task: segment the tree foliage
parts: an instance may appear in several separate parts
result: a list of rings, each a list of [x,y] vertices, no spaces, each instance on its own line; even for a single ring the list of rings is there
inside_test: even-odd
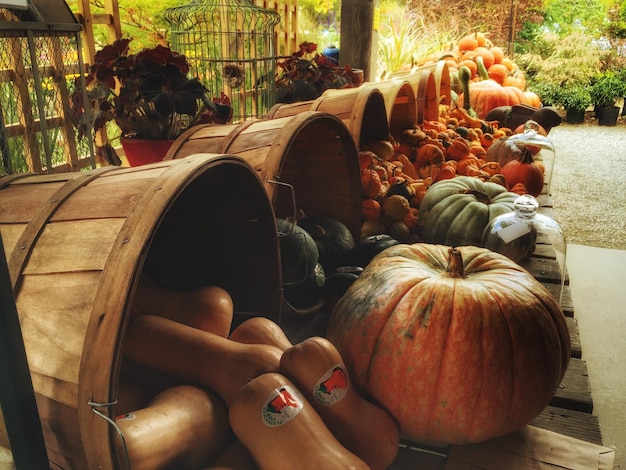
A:
[[[492,42],[502,46],[507,44],[510,37],[514,37],[526,22],[540,23],[543,19],[543,0],[512,0],[504,5],[501,1],[487,0],[441,0],[437,2],[430,2],[422,0],[410,0],[410,8],[421,12],[427,24],[436,25],[439,31],[455,31],[459,37],[465,34],[476,31],[488,33]]]

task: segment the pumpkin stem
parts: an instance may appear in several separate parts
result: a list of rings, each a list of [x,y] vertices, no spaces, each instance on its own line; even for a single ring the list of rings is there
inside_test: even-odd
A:
[[[520,162],[524,164],[527,164],[534,163],[534,156],[531,151],[527,148],[525,147],[522,151],[522,153],[520,157]]]
[[[463,261],[460,251],[456,248],[452,247],[448,249],[449,254],[448,265],[446,271],[446,276],[456,278],[463,278],[465,277]]]
[[[459,191],[459,193],[466,194],[470,194],[474,196],[478,202],[481,202],[487,205],[491,203],[491,199],[490,199],[489,195],[484,192],[476,190],[470,189],[465,189],[467,190],[463,190]]]

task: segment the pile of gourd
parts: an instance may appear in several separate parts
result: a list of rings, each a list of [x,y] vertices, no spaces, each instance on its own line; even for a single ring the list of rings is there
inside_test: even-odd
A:
[[[514,199],[521,194],[539,195],[543,189],[545,168],[541,162],[533,157],[541,149],[528,145],[521,148],[507,138],[513,133],[508,128],[487,132],[480,127],[466,127],[470,122],[454,116],[463,116],[463,110],[457,108],[447,120],[447,124],[427,121],[422,127],[405,130],[397,140],[371,143],[368,150],[360,151],[362,203],[362,214],[361,239],[380,234],[387,234],[403,243],[420,241],[446,243],[451,241],[429,236],[424,226],[435,190],[450,185],[444,181],[460,177],[474,185],[481,183],[482,192],[492,196],[506,192],[509,200],[508,210],[512,212]],[[492,200],[479,199],[475,193],[473,200],[490,205]],[[475,234],[479,239],[483,232]],[[497,214],[493,210],[491,219]]]
[[[404,130],[398,135],[390,135],[389,141],[373,141],[359,151],[362,198],[362,222],[361,238],[386,233],[401,242],[419,242],[450,243],[444,238],[430,236],[428,227],[424,227],[430,217],[430,208],[423,205],[430,188],[441,181],[459,177],[477,178],[493,191],[492,183],[515,195],[528,194],[538,196],[544,188],[545,169],[540,159],[535,158],[542,148],[531,145],[518,145],[508,140],[511,135],[527,132],[536,132],[545,136],[547,131],[537,124],[532,129],[521,125],[515,129],[500,127],[496,121],[486,121],[485,117],[490,110],[496,107],[515,104],[540,105],[537,95],[525,89],[524,73],[503,53],[502,49],[489,43],[484,34],[476,33],[460,40],[454,50],[439,54],[438,59],[448,63],[452,81],[463,81],[466,89],[451,106],[441,106],[439,121],[426,121]],[[480,239],[477,232],[472,240]]]

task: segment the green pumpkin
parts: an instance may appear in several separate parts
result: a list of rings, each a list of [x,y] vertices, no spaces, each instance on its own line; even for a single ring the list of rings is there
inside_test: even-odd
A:
[[[331,274],[340,266],[345,265],[348,257],[352,252],[355,246],[355,241],[349,229],[341,222],[334,218],[322,216],[309,216],[298,221],[298,225],[308,232],[314,240],[317,245],[319,253],[319,262],[327,274]]]
[[[486,182],[474,177],[458,176],[448,180],[443,180],[433,184],[427,191],[420,205],[418,223],[419,233],[423,241],[430,243],[441,244],[451,246],[481,246],[482,234],[485,228],[492,219],[500,215],[514,210],[514,202],[520,196],[508,191],[501,185],[490,182]]]
[[[289,285],[304,282],[312,276],[319,259],[319,252],[316,244],[312,237],[302,228],[284,219],[277,218],[276,222],[279,238],[280,253],[283,285]]]

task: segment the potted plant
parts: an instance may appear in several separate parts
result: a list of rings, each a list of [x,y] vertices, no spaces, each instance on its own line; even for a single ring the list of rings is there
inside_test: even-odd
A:
[[[617,99],[626,95],[626,82],[612,71],[606,71],[596,77],[591,86],[591,96],[595,111],[596,116],[600,125],[616,125],[619,114],[620,108],[616,106]]]
[[[289,103],[312,100],[318,97],[327,89],[351,88],[360,85],[363,81],[363,71],[359,69],[354,69],[347,65],[340,67],[334,58],[319,54],[316,43],[304,42],[299,45],[299,50],[277,64],[278,72],[275,80],[276,90],[276,102],[281,103]]]
[[[161,160],[175,139],[187,129],[199,123],[227,122],[233,113],[227,98],[211,99],[206,88],[198,79],[187,77],[190,66],[185,56],[161,45],[144,49],[134,54],[130,53],[130,39],[120,39],[98,51],[85,81],[87,90],[76,87],[72,96],[78,133],[98,132],[113,121],[119,129],[121,142],[130,164],[134,166],[131,148],[138,146],[143,149],[163,143],[164,150],[158,155],[156,149],[149,152],[149,160]],[[106,144],[106,153],[115,152],[111,144]]]
[[[590,87],[579,84],[575,84],[570,86],[566,86],[558,90],[555,96],[556,102],[564,108],[566,112],[566,120],[570,123],[580,123],[584,122],[584,117],[586,109],[592,104],[592,99],[590,91]]]

